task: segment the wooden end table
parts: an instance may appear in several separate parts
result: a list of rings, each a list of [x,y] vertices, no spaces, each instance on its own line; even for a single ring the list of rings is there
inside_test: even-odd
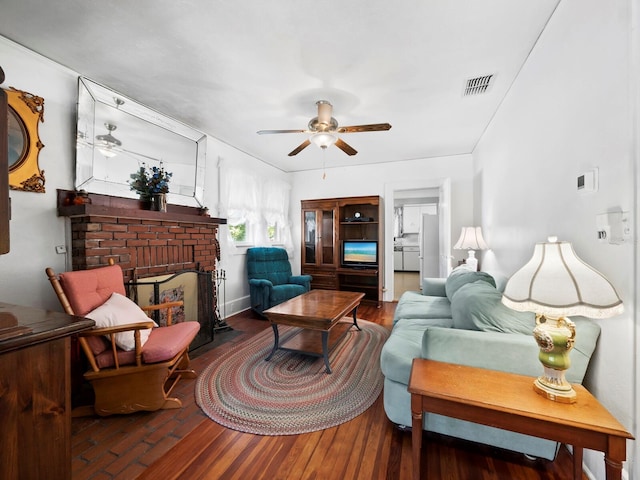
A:
[[[324,358],[326,373],[331,373],[328,356],[330,349],[338,343],[353,325],[360,331],[355,313],[365,293],[331,290],[312,290],[301,295],[268,309],[263,312],[271,323],[274,334],[274,348],[265,360],[269,361],[278,349],[293,351]],[[301,332],[288,341],[288,347],[281,347],[278,328],[279,324],[302,328]],[[350,312],[353,316],[353,323],[341,321]],[[312,333],[321,331],[321,342],[317,342]]]
[[[408,389],[411,395],[413,479],[420,480],[421,449],[424,411],[561,442],[573,446],[574,466],[573,470],[574,480],[582,478],[582,466],[583,448],[605,452],[606,480],[621,480],[622,463],[626,458],[626,440],[634,438],[582,385],[573,385],[577,395],[577,403],[569,404],[553,402],[534,392],[532,377],[422,359],[414,359]]]

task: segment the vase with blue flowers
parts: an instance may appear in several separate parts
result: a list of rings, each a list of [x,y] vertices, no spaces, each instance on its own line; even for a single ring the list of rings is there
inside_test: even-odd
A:
[[[144,164],[134,173],[130,175],[131,180],[129,181],[130,189],[137,192],[143,205],[149,205],[150,209],[166,213],[167,205],[166,195],[169,191],[169,183],[173,173],[165,171],[162,161],[159,166],[148,167]]]

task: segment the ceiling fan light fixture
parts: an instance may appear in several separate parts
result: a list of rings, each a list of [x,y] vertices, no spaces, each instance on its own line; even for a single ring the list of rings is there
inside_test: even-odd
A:
[[[97,141],[100,142],[101,146],[108,147],[109,149],[113,147],[118,147],[122,145],[122,142],[113,136],[111,133],[112,132],[117,129],[117,126],[109,123],[104,124],[108,131],[108,133],[104,135],[97,135],[96,138]]]
[[[336,143],[337,137],[331,133],[323,132],[318,132],[311,136],[310,141],[322,149],[325,149],[330,146]]]
[[[106,146],[102,147],[97,148],[101,154],[106,157],[109,158],[116,156],[116,152],[112,150],[110,146]]]

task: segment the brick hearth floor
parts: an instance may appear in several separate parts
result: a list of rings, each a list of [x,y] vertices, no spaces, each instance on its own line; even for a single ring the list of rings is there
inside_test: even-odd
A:
[[[194,391],[195,379],[179,382],[174,395],[182,400],[184,408],[151,412],[140,412],[128,415],[115,415],[103,418],[95,416],[72,419],[72,479],[77,480],[105,480],[109,479],[126,480],[134,479],[203,421],[209,421],[195,402]],[[200,372],[217,356],[231,348],[256,332],[269,327],[268,321],[241,322],[242,332],[234,327],[233,319],[227,320],[234,330],[216,333],[215,340],[211,344],[196,351],[191,363],[196,372]]]

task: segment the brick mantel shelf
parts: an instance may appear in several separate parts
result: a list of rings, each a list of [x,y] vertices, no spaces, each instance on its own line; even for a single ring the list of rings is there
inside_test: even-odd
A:
[[[90,193],[83,203],[74,201],[76,192],[59,189],[57,201],[58,216],[70,217],[72,236],[72,270],[92,268],[108,264],[109,258],[113,258],[125,271],[125,281],[188,270],[213,271],[220,254],[217,236],[218,225],[226,224],[226,219],[208,217],[200,208],[175,205],[168,205],[167,213],[142,209],[139,200]]]

